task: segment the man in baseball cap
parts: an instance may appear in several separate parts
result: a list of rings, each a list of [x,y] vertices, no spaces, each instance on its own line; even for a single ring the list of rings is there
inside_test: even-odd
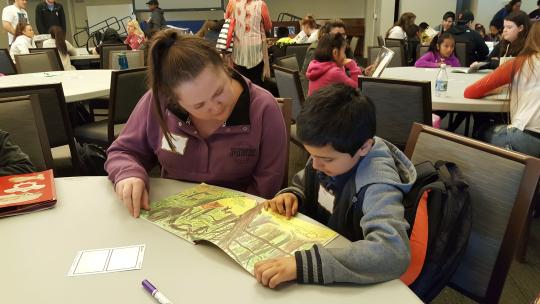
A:
[[[164,17],[164,13],[162,9],[160,8],[159,7],[159,2],[156,0],[149,0],[149,1],[145,3],[147,4],[149,9],[151,12],[151,17],[145,20],[147,24],[147,26],[146,30],[149,31],[153,29],[158,30],[160,30],[166,27],[166,21]]]
[[[465,62],[460,62],[463,66],[468,66],[473,62],[485,60],[489,50],[484,40],[478,32],[474,30],[474,16],[469,10],[458,14],[457,24],[449,29],[448,32],[452,34],[456,42],[465,42],[467,46]],[[463,61],[463,57],[459,59]]]

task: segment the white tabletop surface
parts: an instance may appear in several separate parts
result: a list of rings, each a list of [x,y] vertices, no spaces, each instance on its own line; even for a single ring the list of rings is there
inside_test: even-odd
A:
[[[58,83],[62,83],[64,94],[67,102],[74,102],[81,101],[93,98],[108,96],[110,91],[111,74],[112,70],[72,70],[68,71],[58,71],[39,73],[18,74],[8,76],[0,77],[0,87],[11,87],[32,85]]]
[[[55,208],[30,214],[0,219],[0,284],[1,288],[0,303],[157,303],[141,286],[142,279],[148,279],[174,303],[325,303],[422,303],[400,280],[367,286],[340,285],[326,286],[288,284],[276,290],[271,290],[257,283],[253,277],[218,248],[203,244],[195,245],[181,239],[144,220],[132,218],[117,199],[110,183],[106,177],[76,177],[55,179],[58,201]],[[146,250],[141,270],[72,277],[66,276],[78,250],[125,246],[146,243]],[[191,185],[176,181],[160,179],[151,179],[151,200],[162,198],[181,191]],[[328,246],[342,246],[347,241],[342,240]]]
[[[432,101],[432,106],[433,110],[461,111],[468,112],[508,112],[508,102],[504,100],[498,95],[488,96],[481,99],[468,99],[464,97],[465,88],[481,78],[492,70],[482,70],[475,73],[467,74],[450,72],[455,68],[447,68],[448,80],[448,91],[446,97],[439,97],[435,96],[435,82],[439,69],[433,68],[398,67],[394,68],[386,68],[383,72],[381,78],[387,78],[423,81],[431,81]]]

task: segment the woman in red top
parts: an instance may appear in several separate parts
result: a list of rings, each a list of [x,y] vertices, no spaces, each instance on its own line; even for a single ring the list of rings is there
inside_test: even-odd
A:
[[[132,50],[138,50],[145,40],[144,35],[137,21],[138,20],[131,20],[128,22],[127,29],[128,35],[124,42],[124,44],[128,44]]]
[[[479,134],[481,138],[495,145],[531,155],[540,158],[540,85],[540,36],[540,23],[536,23],[532,27],[525,42],[523,49],[518,57],[501,65],[493,72],[466,88],[464,94],[465,98],[480,98],[505,85],[510,84],[510,120],[508,124],[492,126]]]

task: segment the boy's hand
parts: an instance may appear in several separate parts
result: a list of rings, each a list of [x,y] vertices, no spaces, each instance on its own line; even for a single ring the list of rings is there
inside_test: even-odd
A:
[[[281,258],[271,259],[267,260],[256,263],[254,269],[254,273],[256,278],[259,283],[270,288],[276,288],[280,283],[295,280],[297,276],[296,262],[294,257],[279,257]]]
[[[274,212],[285,216],[289,219],[297,213],[298,207],[298,200],[295,194],[289,193],[283,193],[278,195],[272,199],[264,202],[264,209],[266,210],[270,209]]]

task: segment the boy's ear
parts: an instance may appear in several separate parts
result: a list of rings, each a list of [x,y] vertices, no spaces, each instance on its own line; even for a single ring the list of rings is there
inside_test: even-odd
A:
[[[374,139],[372,138],[368,138],[364,143],[357,151],[355,154],[355,157],[363,157],[367,155],[370,151],[374,143]]]

